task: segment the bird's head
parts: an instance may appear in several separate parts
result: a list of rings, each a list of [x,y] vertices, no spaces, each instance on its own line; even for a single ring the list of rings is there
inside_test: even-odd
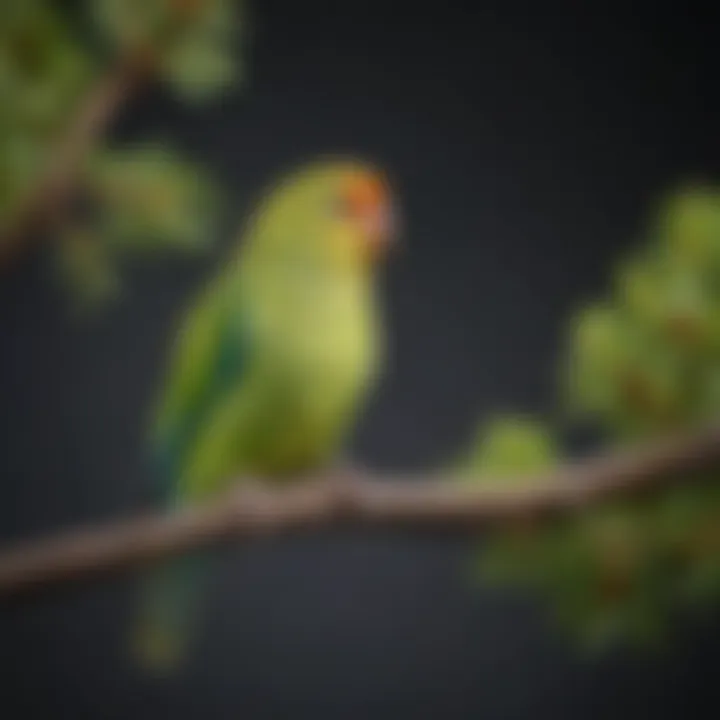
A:
[[[396,211],[391,200],[391,193],[385,177],[380,171],[368,166],[357,165],[337,168],[337,180],[332,183],[329,191],[331,196],[329,208],[333,226],[330,241],[336,252],[347,254],[349,262],[354,262],[363,267],[373,267],[386,258],[389,251],[397,241],[397,226]]]
[[[266,219],[264,236],[284,258],[292,258],[303,264],[311,264],[362,274],[373,274],[395,244],[397,232],[396,213],[387,179],[380,170],[363,162],[341,159],[330,159],[316,162],[301,168],[288,176],[269,196],[260,219]]]

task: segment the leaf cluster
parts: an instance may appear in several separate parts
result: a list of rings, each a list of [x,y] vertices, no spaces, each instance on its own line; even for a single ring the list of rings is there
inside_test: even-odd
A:
[[[155,80],[165,83],[182,104],[204,104],[237,87],[241,79],[240,47],[244,28],[237,0],[87,0],[82,16],[63,12],[61,4],[45,0],[6,0],[0,9],[0,241],[11,233],[26,203],[41,182],[54,151],[85,99],[92,94],[100,78],[127,56],[142,49],[148,59]],[[203,250],[213,237],[213,222],[222,206],[216,185],[198,168],[164,142],[143,142],[130,146],[117,146],[108,138],[101,138],[84,160],[79,182],[77,206],[60,228],[53,228],[52,246],[57,275],[78,307],[94,310],[119,293],[122,262],[127,258],[155,256],[159,251],[176,253]]]
[[[608,296],[582,309],[571,321],[561,364],[561,407],[571,422],[593,422],[608,446],[622,445],[678,428],[690,428],[714,421],[720,413],[720,191],[710,187],[684,187],[663,200],[639,246],[617,265]],[[587,647],[601,648],[617,643],[657,644],[666,640],[680,615],[720,603],[720,485],[717,478],[682,478],[651,500],[604,503],[569,518],[502,529],[484,544],[478,564],[483,579],[533,590],[561,625]],[[501,418],[482,427],[462,463],[480,482],[504,484],[522,474],[547,469],[560,462],[563,452],[555,432],[535,419],[519,416]]]

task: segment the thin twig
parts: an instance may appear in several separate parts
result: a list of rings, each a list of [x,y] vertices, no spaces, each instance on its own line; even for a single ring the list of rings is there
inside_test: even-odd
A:
[[[164,515],[149,516],[72,532],[49,539],[31,542],[0,552],[0,595],[16,596],[48,588],[57,584],[147,564],[161,558],[232,538],[241,539],[348,525],[426,529],[453,528],[471,530],[523,518],[541,518],[558,513],[567,513],[603,500],[657,491],[669,483],[690,482],[697,472],[720,467],[720,429],[714,428],[689,437],[673,437],[617,454],[610,454],[571,464],[522,484],[522,488],[484,482],[482,486],[435,477],[386,477],[357,474],[338,482],[338,477],[323,477],[282,487],[238,482],[233,490],[210,503]]]
[[[91,87],[52,148],[40,177],[16,214],[12,223],[0,233],[0,267],[6,268],[56,223],[76,191],[86,157],[104,135],[116,115],[149,75],[152,65],[148,52],[135,51],[126,55]]]

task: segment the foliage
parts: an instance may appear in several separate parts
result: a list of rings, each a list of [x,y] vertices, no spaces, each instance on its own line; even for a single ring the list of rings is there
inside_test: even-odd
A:
[[[562,404],[573,420],[593,420],[609,444],[623,444],[675,428],[688,428],[713,420],[720,412],[720,191],[692,186],[670,196],[656,214],[642,246],[618,265],[610,295],[578,313],[571,324],[565,362]],[[649,644],[663,642],[681,611],[720,603],[720,483],[690,478],[652,500],[605,503],[571,518],[504,529],[488,540],[481,554],[480,567],[484,579],[534,590],[548,605],[554,617],[587,647],[600,648],[616,642]],[[548,429],[529,419],[504,418],[480,434],[463,466],[480,474],[477,482],[500,483],[519,474],[542,470],[561,458]]]
[[[241,78],[237,45],[242,27],[237,0],[86,0],[86,24],[49,0],[6,0],[0,9],[0,238],[11,232],[27,199],[39,183],[53,149],[85,98],[90,95],[107,68],[120,64],[126,56],[142,51],[156,79],[167,84],[182,103],[204,103],[235,87]],[[212,238],[213,219],[220,207],[214,183],[164,144],[115,147],[103,138],[93,149],[81,176],[79,212],[73,212],[64,225],[53,229],[52,243],[60,277],[76,301],[95,307],[119,293],[119,261],[131,256],[147,257],[150,251],[184,252],[204,249]],[[94,30],[80,38],[80,26]]]
[[[0,225],[6,225],[37,177],[53,136],[71,111],[89,78],[89,59],[73,39],[67,27],[52,8],[36,0],[11,0],[0,7]]]
[[[92,5],[97,26],[108,43],[121,50],[139,46],[154,47],[161,76],[181,99],[192,102],[202,102],[233,86],[241,77],[240,68],[236,60],[236,46],[242,21],[238,3],[231,0],[97,0]]]

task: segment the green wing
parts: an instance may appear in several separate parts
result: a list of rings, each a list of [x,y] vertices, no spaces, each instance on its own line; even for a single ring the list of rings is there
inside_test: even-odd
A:
[[[179,333],[169,370],[164,393],[156,417],[152,440],[153,465],[158,479],[161,500],[174,502],[180,500],[181,491],[180,482],[187,459],[192,453],[196,439],[229,388],[236,388],[241,385],[247,362],[249,346],[243,312],[236,287],[225,282],[210,287],[190,311]]]

